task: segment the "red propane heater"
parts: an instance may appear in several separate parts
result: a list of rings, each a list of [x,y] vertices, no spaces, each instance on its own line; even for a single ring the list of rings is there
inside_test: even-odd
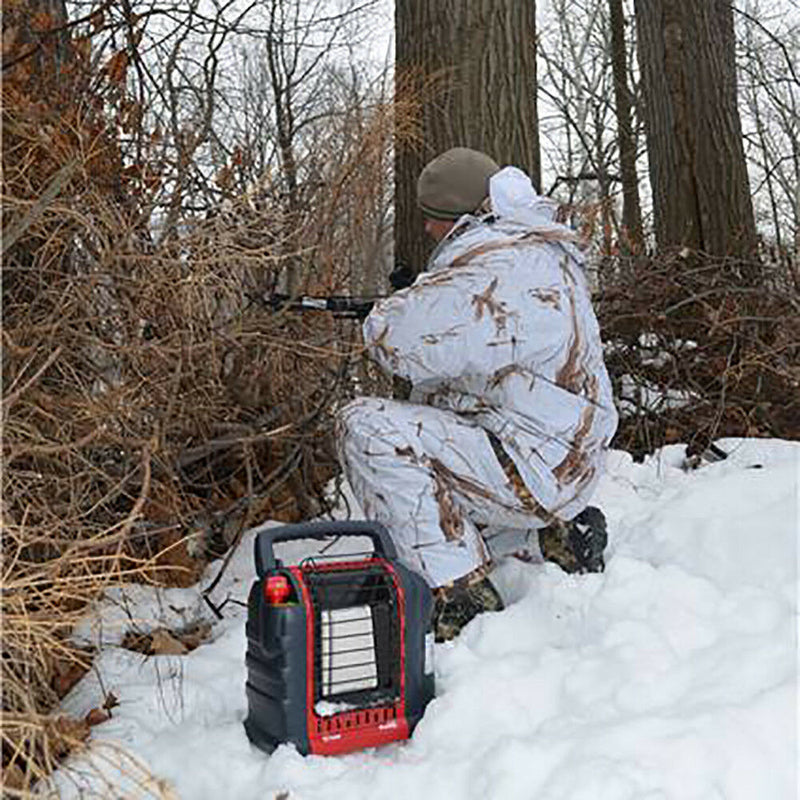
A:
[[[250,741],[269,753],[283,742],[293,743],[301,753],[333,755],[408,738],[434,694],[432,612],[433,596],[424,579],[398,562],[396,550],[387,530],[378,523],[359,521],[327,521],[268,528],[256,533],[255,560],[257,579],[249,592],[246,659],[248,712],[244,725]],[[366,555],[309,557],[296,566],[285,566],[274,557],[273,544],[305,539],[327,540],[333,537],[370,537],[375,552]]]

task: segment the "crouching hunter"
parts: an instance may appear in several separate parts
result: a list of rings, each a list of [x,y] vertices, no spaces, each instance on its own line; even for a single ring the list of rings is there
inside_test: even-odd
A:
[[[573,231],[555,222],[552,202],[536,194],[527,175],[515,167],[500,168],[487,154],[457,147],[432,160],[420,174],[417,190],[427,233],[439,242],[426,268],[409,287],[376,304],[362,330],[370,354],[388,373],[411,384],[409,401],[364,397],[347,404],[337,420],[337,436],[343,468],[367,518],[386,525],[404,562],[424,576],[436,593],[435,619],[437,639],[451,639],[475,614],[504,607],[489,578],[492,563],[511,552],[536,562],[549,557],[570,572],[601,572],[607,536],[603,513],[588,504],[602,470],[607,447],[618,422],[603,358],[599,331],[583,272],[583,261]]]

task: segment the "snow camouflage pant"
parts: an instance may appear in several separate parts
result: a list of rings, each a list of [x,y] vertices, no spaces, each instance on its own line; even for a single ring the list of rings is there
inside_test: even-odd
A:
[[[541,560],[537,542],[537,530],[548,523],[532,511],[535,501],[514,485],[501,464],[487,432],[450,411],[380,398],[359,398],[343,408],[337,419],[338,452],[346,475],[367,519],[379,521],[388,528],[402,561],[426,578],[432,587],[441,586],[489,563],[492,559],[524,548],[534,560]]]

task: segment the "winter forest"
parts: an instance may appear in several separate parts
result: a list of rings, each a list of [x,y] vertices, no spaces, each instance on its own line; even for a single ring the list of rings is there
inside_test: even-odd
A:
[[[797,0],[100,0],[4,0],[2,20],[2,788],[7,797],[300,798],[409,796],[549,800],[791,800],[797,791],[797,542],[800,525],[800,8]],[[430,159],[455,145],[475,148],[528,172],[538,192],[557,201],[559,219],[580,234],[620,420],[600,498],[609,519],[610,557],[604,575],[573,576],[512,562],[500,571],[506,611],[472,623],[454,644],[436,645],[437,696],[410,742],[340,758],[302,757],[286,746],[269,757],[250,747],[244,734],[244,616],[252,568],[252,528],[265,523],[362,516],[338,467],[332,419],[345,401],[360,395],[392,396],[392,382],[366,359],[358,320],[346,314],[298,310],[275,296],[379,298],[392,292],[389,275],[400,264],[417,275],[431,252],[415,196],[417,175]]]

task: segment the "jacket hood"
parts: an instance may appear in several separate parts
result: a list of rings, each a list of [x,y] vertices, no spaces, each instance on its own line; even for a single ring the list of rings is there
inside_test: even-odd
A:
[[[550,199],[537,194],[528,175],[516,167],[508,166],[499,171],[489,179],[490,196],[492,210],[497,217],[503,221],[514,222],[530,227],[549,226],[555,224],[556,204]]]

